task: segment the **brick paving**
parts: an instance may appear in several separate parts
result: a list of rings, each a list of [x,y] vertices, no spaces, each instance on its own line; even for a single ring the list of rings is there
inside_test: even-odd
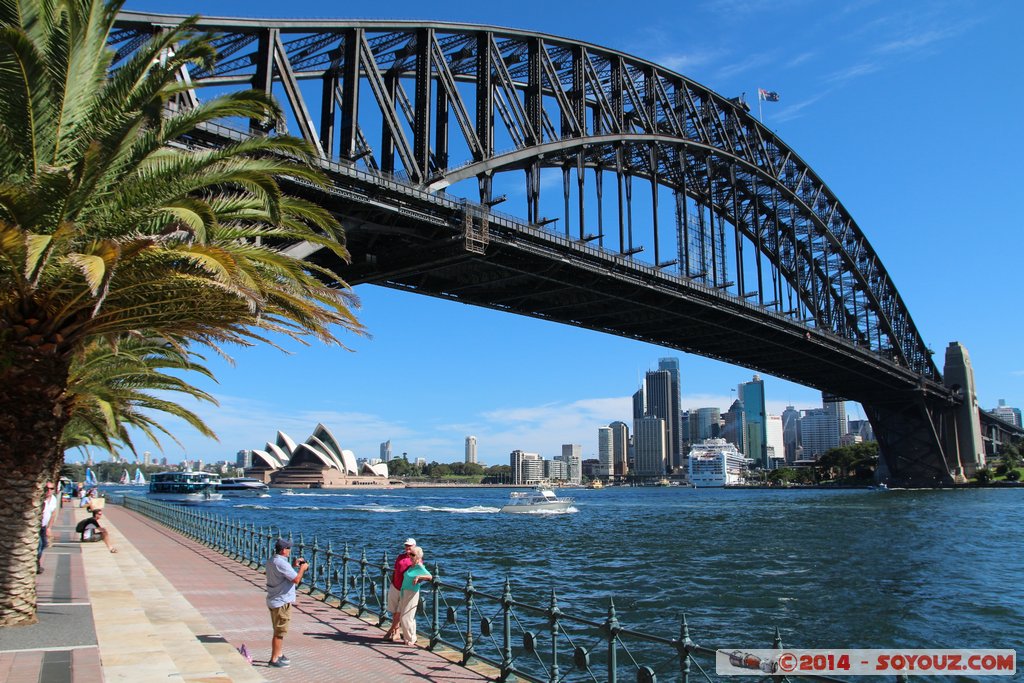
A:
[[[386,683],[406,681],[433,681],[444,682],[483,681],[487,678],[420,647],[410,647],[382,640],[383,630],[311,597],[300,595],[292,614],[291,628],[285,639],[285,652],[291,661],[289,668],[277,669],[268,666],[271,633],[265,599],[264,575],[199,544],[195,543],[136,513],[115,506],[117,526],[123,535],[217,631],[211,638],[223,638],[235,649],[244,643],[254,659],[253,666],[268,681],[343,681],[357,683]]]
[[[119,553],[109,554],[102,543],[78,544],[73,526],[86,512],[66,505],[59,511],[54,544],[46,553],[46,571],[38,576],[39,625],[0,629],[0,681],[7,683],[94,683],[166,681],[214,682],[237,681],[283,681],[363,683],[400,683],[404,681],[466,682],[491,680],[436,653],[382,640],[384,630],[313,598],[300,594],[284,646],[292,665],[279,669],[268,666],[271,630],[265,600],[264,575],[184,537],[143,516],[116,506],[106,508],[106,522]],[[250,667],[236,651],[244,643],[254,660]]]

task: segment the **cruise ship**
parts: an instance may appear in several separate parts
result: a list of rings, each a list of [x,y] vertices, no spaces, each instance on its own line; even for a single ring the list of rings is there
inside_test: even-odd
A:
[[[693,444],[688,456],[689,465],[688,470],[690,482],[697,488],[716,487],[743,484],[747,461],[734,445],[721,438],[714,438]]]

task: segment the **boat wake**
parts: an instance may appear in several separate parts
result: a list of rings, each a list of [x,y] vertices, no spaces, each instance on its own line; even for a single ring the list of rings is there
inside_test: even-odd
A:
[[[524,515],[553,516],[578,513],[579,509],[573,506],[571,506],[563,510],[544,510],[546,509],[516,511],[515,514]]]
[[[421,512],[443,512],[457,514],[490,514],[499,512],[501,508],[478,505],[467,508],[447,507],[418,506],[414,509]]]

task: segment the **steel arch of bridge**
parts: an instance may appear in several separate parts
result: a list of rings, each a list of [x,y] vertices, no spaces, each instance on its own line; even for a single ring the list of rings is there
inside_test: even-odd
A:
[[[892,280],[864,234],[836,196],[796,153],[755,119],[740,99],[725,97],[653,63],[598,46],[548,35],[493,27],[431,22],[201,19],[198,30],[215,32],[219,58],[214,67],[180,74],[196,87],[175,104],[189,107],[202,88],[255,88],[274,93],[290,105],[290,125],[326,159],[383,179],[396,177],[439,200],[417,211],[444,214],[445,191],[464,181],[475,182],[482,207],[463,213],[465,250],[486,254],[490,237],[501,240],[488,208],[497,201],[494,190],[512,172],[525,174],[525,224],[643,266],[639,254],[653,257],[647,268],[716,294],[722,307],[756,309],[762,320],[778,320],[836,345],[829,353],[858,358],[868,374],[889,376],[886,381],[841,382],[833,390],[860,401],[889,428],[912,464],[888,463],[911,478],[945,481],[957,463],[944,449],[944,413],[953,399]],[[124,12],[110,41],[117,52],[115,66],[156,30],[179,23],[181,17]],[[793,370],[665,338],[668,345],[757,368],[830,390],[828,378],[808,378]],[[562,230],[549,230],[542,209],[542,174],[561,174]],[[594,323],[509,304],[507,299],[470,301],[642,338],[592,312]],[[605,178],[612,180],[618,236],[605,234]],[[641,206],[647,244],[635,243],[633,204]],[[645,201],[635,201],[634,179],[651,188]],[[353,269],[352,281],[375,281]],[[252,121],[252,134],[268,132]],[[895,388],[900,399],[887,406]]]

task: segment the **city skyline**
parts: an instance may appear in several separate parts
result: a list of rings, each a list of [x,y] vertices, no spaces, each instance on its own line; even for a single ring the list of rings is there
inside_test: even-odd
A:
[[[993,146],[981,136],[960,136],[956,149],[939,143],[953,131],[988,130],[994,111],[1014,111],[1023,104],[1012,27],[1022,25],[1022,6],[911,2],[892,7],[872,2],[825,8],[803,1],[779,4],[739,0],[682,7],[656,1],[643,14],[603,15],[577,3],[489,6],[457,1],[427,10],[408,2],[389,3],[387,15],[503,25],[563,35],[628,52],[675,70],[729,97],[745,92],[751,102],[759,86],[779,93],[781,101],[763,104],[764,122],[809,163],[850,210],[886,266],[924,338],[939,358],[949,341],[961,341],[971,353],[982,408],[1024,405],[1024,367],[1014,342],[1022,327],[1000,294],[1020,291],[1015,279],[1020,241],[1014,208],[1015,183],[1006,161],[1024,150],[1024,142],[1012,136]],[[238,449],[259,447],[274,436],[267,424],[302,435],[322,421],[359,457],[374,457],[383,441],[392,440],[395,453],[447,462],[462,459],[466,435],[478,436],[480,463],[499,464],[516,448],[553,457],[563,443],[583,443],[585,457],[597,457],[597,427],[631,416],[630,396],[659,357],[679,357],[683,409],[717,407],[725,413],[736,396],[729,390],[752,378],[754,371],[631,340],[381,288],[358,287],[363,306],[357,313],[374,338],[345,338],[353,353],[282,341],[290,356],[270,348],[228,349],[236,365],[207,357],[220,384],[190,378],[219,399],[221,408],[191,404],[221,437],[219,444],[203,438],[174,420],[160,418],[184,444],[164,439],[164,453],[138,435],[136,447],[177,462],[184,458],[229,459]],[[762,373],[769,413],[779,415],[787,404],[802,409],[820,407],[819,392]],[[211,15],[281,16],[280,3],[183,0],[173,11]],[[287,11],[293,16],[340,16],[337,6],[314,1]],[[166,2],[130,1],[128,9],[167,12]],[[951,91],[950,82],[970,80],[970,94]]]

